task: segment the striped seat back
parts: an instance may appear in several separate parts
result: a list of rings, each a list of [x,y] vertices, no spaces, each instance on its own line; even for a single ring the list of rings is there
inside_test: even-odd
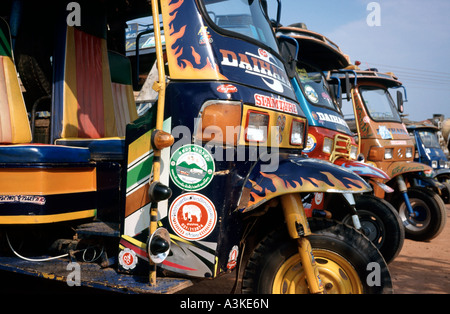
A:
[[[109,137],[114,137],[118,135],[116,126],[106,39],[106,20],[101,20],[93,20],[90,24],[83,21],[83,28],[67,26],[59,30],[54,63],[55,68],[53,105],[52,134],[53,141],[60,138],[82,138],[95,139]]]
[[[30,143],[32,139],[31,131],[28,116],[19,82],[16,68],[14,63],[12,49],[10,32],[8,24],[4,19],[0,18],[0,143],[5,144],[17,144]]]

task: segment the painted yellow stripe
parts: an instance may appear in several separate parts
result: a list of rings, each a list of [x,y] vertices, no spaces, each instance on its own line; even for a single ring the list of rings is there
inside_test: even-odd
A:
[[[137,240],[131,237],[126,235],[122,235],[122,238],[128,242],[131,243],[136,246],[142,249],[146,249],[147,248],[147,244]]]
[[[152,132],[150,131],[143,135],[135,141],[129,146],[128,157],[128,164],[132,163],[145,154],[148,153],[151,148],[151,136]]]
[[[62,214],[46,215],[39,216],[37,215],[9,216],[0,216],[0,224],[36,224],[51,223],[89,218],[95,217],[96,213],[96,209],[91,209],[93,210],[89,210],[67,213]]]
[[[78,108],[77,93],[76,88],[77,84],[76,75],[76,65],[75,46],[74,31],[74,27],[67,27],[65,66],[64,88],[63,95],[64,99],[63,120],[63,128],[61,137],[65,138],[72,137],[78,137],[78,129],[79,129],[77,112]]]
[[[50,195],[96,191],[96,168],[51,169],[21,168],[19,169],[2,169],[0,172],[0,195]]]
[[[7,83],[6,86],[10,111],[12,135],[12,143],[27,143],[31,142],[31,131],[27,113],[22,93],[20,87],[15,66],[11,58],[3,58],[5,77]]]

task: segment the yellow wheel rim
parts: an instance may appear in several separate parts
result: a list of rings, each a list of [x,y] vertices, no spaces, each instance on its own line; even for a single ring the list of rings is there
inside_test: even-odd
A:
[[[354,267],[344,258],[338,254],[327,250],[313,249],[313,252],[322,282],[327,294],[361,294],[363,290],[361,281]],[[295,254],[284,263],[279,269],[274,279],[273,290],[273,294],[305,294],[309,293],[308,287],[306,281],[306,277],[302,267],[299,254]]]

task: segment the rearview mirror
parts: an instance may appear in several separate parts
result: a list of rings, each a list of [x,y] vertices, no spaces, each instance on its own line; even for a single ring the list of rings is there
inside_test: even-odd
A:
[[[401,91],[397,91],[397,108],[400,113],[403,113],[404,109],[404,105],[403,107],[404,102],[403,97],[403,93]]]
[[[351,85],[349,75],[347,71],[345,74],[345,82],[347,98],[347,101],[350,101],[351,97]]]

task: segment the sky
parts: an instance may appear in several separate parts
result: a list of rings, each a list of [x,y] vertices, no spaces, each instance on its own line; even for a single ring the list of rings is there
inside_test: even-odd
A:
[[[357,60],[361,62],[360,69],[376,68],[381,72],[393,72],[406,87],[408,100],[405,104],[405,113],[410,120],[419,121],[430,118],[435,114],[444,114],[446,118],[450,118],[450,22],[449,18],[450,6],[450,0],[382,0],[378,1],[362,0],[317,0],[313,1],[297,0],[282,0],[281,23],[286,26],[293,23],[302,22],[306,23],[308,29],[322,34],[338,45],[344,53],[348,54],[353,62]],[[375,12],[379,12],[379,25],[369,26],[374,23]],[[374,1],[378,6],[379,11],[368,5]]]

